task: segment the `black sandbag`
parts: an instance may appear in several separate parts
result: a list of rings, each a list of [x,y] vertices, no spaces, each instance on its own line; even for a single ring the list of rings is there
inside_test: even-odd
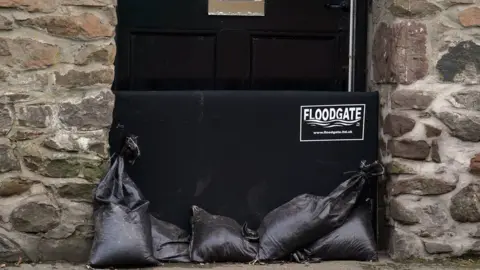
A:
[[[260,245],[257,260],[264,261],[271,261],[283,259],[294,252],[312,243],[312,239],[317,239],[326,235],[334,230],[344,224],[361,193],[367,178],[379,175],[378,170],[378,162],[368,165],[362,162],[360,170],[347,180],[342,183],[325,198],[309,194],[300,195],[283,205],[270,212],[263,220],[258,231],[260,238]]]
[[[247,228],[246,224],[242,227],[234,220],[230,218],[211,214],[197,206],[193,206],[191,222],[192,230],[192,237],[190,245],[190,259],[195,262],[201,263],[212,262],[246,262],[253,261],[258,251],[258,237],[257,233]]]
[[[113,164],[106,175],[99,183],[94,193],[94,217],[95,233],[89,261],[90,265],[97,268],[112,267],[136,267],[153,266],[158,265],[158,261],[153,257],[151,228],[150,217],[148,213],[148,208],[149,202],[145,200],[143,196],[137,187],[125,171],[124,157],[131,155],[133,153],[139,153],[136,144],[135,137],[129,137],[123,150],[116,158]]]
[[[152,216],[151,219],[153,243],[153,251],[155,259],[156,259],[162,262],[184,262],[182,263],[190,262],[189,255],[189,251],[190,237],[187,232],[170,223],[157,219]]]
[[[296,262],[316,262],[334,260],[376,261],[378,260],[372,222],[371,205],[369,203],[358,206],[354,209],[346,222],[341,226],[329,234],[319,239],[304,249],[295,253],[293,257]]]

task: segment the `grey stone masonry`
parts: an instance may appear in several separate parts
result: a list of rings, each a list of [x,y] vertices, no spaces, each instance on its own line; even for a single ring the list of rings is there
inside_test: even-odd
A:
[[[389,174],[386,181],[386,221],[390,225],[388,253],[393,259],[402,260],[418,258],[430,259],[480,254],[479,244],[480,212],[480,0],[373,0],[371,12],[370,39],[369,88],[373,91],[379,91],[381,98],[381,119],[383,124],[380,136],[382,158],[388,169]]]
[[[116,46],[114,40],[116,20],[115,14],[116,0],[1,0],[0,5],[0,255],[0,262],[31,261],[55,261],[86,262],[89,255],[93,232],[92,215],[92,191],[108,166],[108,133],[112,120],[114,96],[110,89],[113,81]]]

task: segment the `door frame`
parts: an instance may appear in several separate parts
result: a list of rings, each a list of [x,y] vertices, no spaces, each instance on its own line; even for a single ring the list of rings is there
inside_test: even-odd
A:
[[[350,68],[352,70],[351,83],[351,88],[352,92],[364,92],[368,91],[367,84],[367,76],[368,74],[367,61],[368,17],[371,0],[364,1],[358,0],[350,0],[351,11],[351,16],[355,20],[351,24],[353,27],[353,32],[350,28],[352,38],[349,42],[353,42],[352,50],[353,64]]]

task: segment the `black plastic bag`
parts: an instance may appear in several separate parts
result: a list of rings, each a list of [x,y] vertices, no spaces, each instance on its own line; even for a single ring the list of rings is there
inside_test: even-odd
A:
[[[312,243],[312,240],[322,237],[344,224],[362,192],[365,183],[368,178],[383,173],[383,167],[376,162],[367,166],[363,161],[360,170],[347,180],[342,183],[325,198],[309,194],[303,194],[270,212],[263,220],[258,231],[260,236],[260,245],[257,260],[264,261],[270,261],[284,259],[289,255],[298,250]],[[379,166],[382,170],[382,172],[378,172]]]
[[[153,266],[158,265],[158,261],[154,259],[152,248],[152,239],[150,217],[148,213],[148,208],[149,202],[145,200],[143,196],[137,187],[127,174],[124,167],[124,157],[135,158],[140,154],[137,146],[135,137],[128,137],[125,146],[121,152],[116,158],[113,164],[106,175],[99,183],[94,193],[94,220],[95,230],[94,239],[89,261],[90,265],[97,268],[112,267],[134,267]]]
[[[258,251],[258,235],[253,231],[247,228],[247,225],[240,226],[236,221],[230,218],[221,216],[213,215],[209,213],[197,206],[192,206],[193,215],[191,220],[192,230],[192,237],[190,247],[190,257],[192,261],[201,263],[210,262],[249,262],[254,260]]]
[[[189,256],[189,252],[190,236],[183,230],[174,225],[161,220],[159,220],[152,216],[151,219],[153,243],[153,249],[154,257],[158,260],[162,262],[184,262],[182,263],[190,262]]]
[[[316,262],[334,260],[376,261],[378,260],[373,230],[371,208],[369,203],[359,206],[354,209],[345,224],[341,226],[329,234],[319,239],[304,249],[293,254],[293,259],[297,262]]]

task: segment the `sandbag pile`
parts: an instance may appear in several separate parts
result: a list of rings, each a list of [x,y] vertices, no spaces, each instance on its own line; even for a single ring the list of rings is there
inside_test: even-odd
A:
[[[118,267],[146,267],[158,265],[164,262],[193,262],[197,263],[226,262],[284,261],[289,260],[295,262],[319,262],[323,260],[347,260],[376,261],[377,257],[372,225],[372,208],[369,201],[361,197],[367,180],[383,173],[383,168],[378,162],[368,165],[363,162],[360,169],[327,196],[323,197],[310,194],[301,194],[267,214],[257,230],[250,229],[247,224],[241,225],[231,218],[212,214],[197,206],[192,206],[191,234],[169,223],[157,219],[147,212],[149,203],[125,171],[125,161],[134,161],[140,154],[135,137],[129,135],[121,152],[115,159],[111,167],[94,192],[94,211],[95,233],[89,264],[93,267],[101,268]]]

